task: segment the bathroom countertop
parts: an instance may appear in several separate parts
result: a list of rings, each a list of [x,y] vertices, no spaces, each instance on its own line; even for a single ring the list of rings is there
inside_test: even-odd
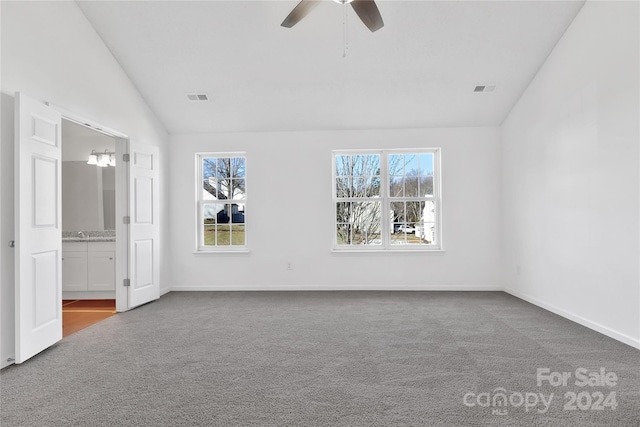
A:
[[[63,237],[62,240],[64,242],[115,242],[116,240],[115,236],[98,236],[84,237],[74,236],[72,237]]]
[[[62,242],[116,242],[115,230],[107,230],[105,231],[62,231]]]

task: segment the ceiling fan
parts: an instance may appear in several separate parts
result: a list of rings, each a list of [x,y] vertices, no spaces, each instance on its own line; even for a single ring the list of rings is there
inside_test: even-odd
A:
[[[343,5],[350,4],[358,16],[367,27],[373,32],[377,31],[384,26],[383,21],[377,6],[374,0],[332,0]],[[315,6],[322,2],[322,0],[302,0],[290,13],[280,25],[287,28],[292,27],[305,17]]]

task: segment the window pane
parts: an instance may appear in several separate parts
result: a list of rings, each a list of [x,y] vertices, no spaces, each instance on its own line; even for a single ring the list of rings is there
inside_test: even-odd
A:
[[[352,197],[366,197],[367,191],[365,178],[353,178],[352,193]]]
[[[217,158],[204,158],[203,157],[202,162],[203,180],[207,180],[211,177],[215,177],[216,172],[217,168],[216,163]]]
[[[231,176],[233,177],[240,178],[244,178],[245,176],[245,159],[240,157],[236,157],[231,159]]]
[[[404,180],[402,176],[390,176],[390,196],[393,197],[403,197],[404,195]]]
[[[404,175],[404,156],[401,154],[390,154],[388,162],[388,173],[391,177],[391,175]]]
[[[216,227],[216,242],[217,246],[226,246],[230,245],[230,225],[221,224]]]
[[[337,241],[339,245],[348,244],[364,245],[381,244],[381,202],[360,202],[356,203],[344,202],[338,202],[336,206],[336,224]]]
[[[392,245],[405,244],[406,238],[406,234],[401,231],[397,231],[391,235],[391,243]],[[400,225],[397,226],[400,227]]]
[[[231,165],[230,158],[217,158],[217,165],[215,173],[215,177],[220,180],[227,179],[231,177]]]
[[[428,196],[432,196],[433,194],[433,176],[421,176],[420,179],[420,183],[419,196],[421,197]]]
[[[366,166],[364,175],[380,176],[380,155],[366,155],[365,158],[365,162]]]
[[[390,205],[390,213],[394,223],[402,223],[406,221],[405,206],[404,202],[392,202]]]
[[[336,180],[336,196],[340,198],[351,197],[351,177],[337,177]]]
[[[368,177],[366,178],[365,179],[366,193],[366,197],[373,197],[380,196],[380,177]]]
[[[394,202],[390,203],[390,207],[392,222],[391,244],[424,244],[423,234],[423,218],[425,210],[425,201],[408,201],[406,202]]]
[[[435,213],[435,206],[434,202],[430,201],[426,201],[428,202],[424,202],[424,205],[422,218],[423,222],[427,223],[435,223],[436,218]]]
[[[206,225],[205,223],[204,227],[203,246],[216,246],[215,235],[216,226],[214,225]]]
[[[352,156],[352,175],[355,176],[362,176],[366,174],[366,157],[368,156],[358,155],[354,155],[356,156]]]
[[[227,205],[228,209],[227,214],[229,217],[231,223],[236,224],[245,224],[245,212],[243,203],[235,203],[230,205]]]
[[[410,201],[406,203],[406,221],[416,223],[414,222],[419,222],[422,220],[424,208],[426,203],[422,201]]]
[[[241,224],[243,225],[232,225],[231,228],[231,245],[238,245],[242,246],[245,245],[245,225]]]
[[[404,156],[404,175],[419,175],[419,155],[410,153],[406,153]]]
[[[422,237],[425,244],[436,244],[435,225],[435,223],[425,223],[423,227],[424,227],[424,233]]]
[[[406,244],[419,244],[423,243],[420,236],[421,230],[421,223],[411,222],[407,224],[405,230]]]
[[[350,224],[343,223],[339,223],[336,227],[336,231],[337,243],[339,245],[347,245],[351,244],[350,232],[351,228]]]
[[[352,175],[351,172],[351,157],[347,155],[339,155],[335,157],[336,159],[336,176],[348,176]]]
[[[417,197],[419,192],[419,185],[420,177],[417,175],[409,175],[404,178],[405,197]]]
[[[433,176],[433,172],[434,168],[433,163],[433,154],[429,153],[430,154],[419,154],[419,170],[421,176]]]
[[[226,214],[226,205],[219,203],[214,203],[210,204],[203,205],[203,216],[205,219],[205,224],[209,218],[209,223],[213,224],[226,223],[228,222],[228,218]]]
[[[246,183],[245,179],[234,179],[231,181],[232,195],[232,199],[237,200],[241,200],[245,199],[245,189]]]
[[[338,202],[336,205],[336,223],[349,223],[352,217],[351,210],[351,202]]]

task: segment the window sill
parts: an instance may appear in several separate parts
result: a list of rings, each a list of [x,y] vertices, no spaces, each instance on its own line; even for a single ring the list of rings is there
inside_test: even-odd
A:
[[[235,254],[242,255],[249,254],[251,250],[247,249],[241,249],[237,250],[203,250],[191,252],[195,255],[231,255]]]
[[[442,249],[399,249],[335,249],[335,248],[330,251],[335,254],[363,254],[367,253],[384,254],[402,253],[404,254],[408,253],[412,253],[424,255],[426,254],[439,255],[443,255],[447,252]]]

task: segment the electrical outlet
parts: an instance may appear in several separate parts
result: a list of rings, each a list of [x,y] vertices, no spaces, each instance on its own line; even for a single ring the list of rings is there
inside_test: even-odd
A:
[[[287,262],[287,270],[292,270],[293,268],[292,262]]]

